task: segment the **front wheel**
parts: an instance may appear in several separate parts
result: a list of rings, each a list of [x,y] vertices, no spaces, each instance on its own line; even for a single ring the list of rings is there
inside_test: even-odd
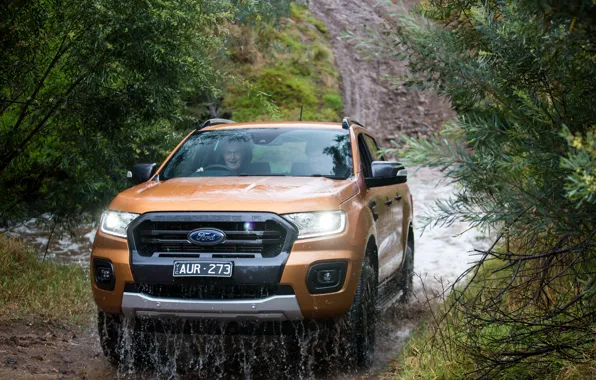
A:
[[[364,369],[370,368],[373,362],[375,347],[376,319],[377,321],[376,308],[377,290],[378,276],[377,271],[372,262],[370,255],[367,254],[364,259],[360,278],[351,309],[343,319],[345,336],[348,358],[355,358],[357,367]]]
[[[120,354],[118,348],[121,336],[121,320],[118,315],[113,315],[98,311],[98,333],[102,350],[109,362],[114,365],[118,365],[120,361]]]
[[[136,366],[145,366],[150,364],[147,356],[150,346],[146,340],[147,337],[135,330],[134,325],[135,321],[125,320],[121,315],[109,314],[98,310],[98,333],[101,347],[104,354],[110,363],[115,366],[127,363]]]

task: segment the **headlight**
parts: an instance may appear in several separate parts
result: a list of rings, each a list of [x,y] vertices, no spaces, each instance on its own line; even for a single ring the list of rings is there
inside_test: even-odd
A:
[[[344,231],[346,224],[346,214],[342,211],[326,211],[324,212],[296,213],[283,215],[284,218],[297,226],[299,230],[299,234],[298,238],[307,238],[330,235],[340,233]]]
[[[102,214],[100,226],[101,231],[107,234],[127,238],[126,232],[127,228],[131,222],[139,216],[139,214],[109,210],[107,210]]]

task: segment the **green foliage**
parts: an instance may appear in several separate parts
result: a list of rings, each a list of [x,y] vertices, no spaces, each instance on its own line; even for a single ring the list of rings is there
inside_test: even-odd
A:
[[[325,103],[326,107],[327,107],[334,110],[338,113],[344,112],[343,111],[343,100],[339,94],[335,93],[328,93],[323,96],[323,99]]]
[[[282,67],[267,68],[262,70],[259,74],[257,81],[258,86],[271,95],[278,104],[291,108],[299,108],[302,103],[308,108],[316,105],[317,101],[314,84],[305,77],[291,72],[291,67]]]
[[[275,120],[279,119],[279,108],[271,102],[271,95],[260,90],[259,87],[248,82],[240,82],[236,88],[242,90],[233,95],[239,96],[235,100],[233,113],[235,121],[256,121],[265,116],[266,117]],[[233,92],[229,92],[225,95],[232,96]]]
[[[566,185],[567,194],[570,199],[578,202],[578,207],[582,206],[584,202],[591,203],[596,203],[596,126],[592,126],[592,129],[587,132],[584,137],[580,134],[572,135],[569,130],[565,130],[563,134],[569,143],[570,149],[568,158],[563,158],[562,167],[570,171]]]
[[[291,18],[275,26],[270,23],[258,23],[250,28],[242,27],[231,30],[231,38],[227,41],[233,62],[222,60],[221,65],[236,78],[244,78],[244,81],[230,81],[227,85],[223,97],[221,113],[237,121],[272,120],[298,120],[301,106],[303,106],[303,120],[339,121],[343,112],[343,104],[339,91],[339,77],[335,68],[333,54],[325,37],[324,24],[314,18],[305,6],[291,4]],[[270,112],[272,104],[277,112]]]
[[[474,363],[468,367],[474,377],[543,377],[546,372],[559,370],[561,362],[578,363],[594,359],[594,342],[596,299],[596,202],[594,182],[594,129],[596,93],[596,6],[592,0],[579,0],[563,2],[543,0],[482,1],[478,0],[447,1],[433,0],[418,6],[415,14],[397,16],[396,28],[373,33],[358,45],[385,56],[408,60],[411,75],[405,80],[407,84],[435,90],[448,98],[458,117],[446,124],[440,136],[428,140],[405,139],[406,149],[400,155],[411,163],[439,168],[449,180],[461,185],[455,195],[439,203],[428,219],[428,224],[466,221],[477,227],[490,228],[499,234],[495,246],[507,239],[516,244],[504,252],[492,248],[483,253],[470,272],[471,283],[458,292],[454,304],[465,320],[464,337],[456,336],[449,342]],[[500,275],[478,284],[477,276],[484,262],[497,258],[501,264],[495,271]],[[473,286],[480,286],[480,290],[471,292]]]
[[[317,19],[311,14],[306,6],[301,6],[295,3],[291,3],[291,16],[293,20],[300,22],[306,23],[313,26],[321,33],[326,36],[328,36],[328,33],[326,25],[323,21]]]
[[[73,265],[60,265],[50,262],[43,262],[38,259],[35,252],[17,240],[0,235],[0,320],[28,318],[40,318],[44,321],[49,320],[60,323],[86,323],[95,310],[90,289],[88,270],[82,267]]]
[[[49,212],[61,223],[74,221],[82,215],[102,209],[119,190],[128,185],[124,180],[126,172],[134,163],[141,161],[160,162],[181,136],[176,126],[188,127],[195,123],[197,114],[186,110],[186,102],[199,98],[214,98],[220,91],[219,85],[225,75],[213,65],[212,55],[225,50],[226,26],[234,22],[255,21],[274,23],[276,18],[289,12],[289,1],[184,0],[162,1],[157,0],[124,2],[113,0],[54,1],[10,1],[0,4],[0,196],[4,199],[0,212],[0,224]]]

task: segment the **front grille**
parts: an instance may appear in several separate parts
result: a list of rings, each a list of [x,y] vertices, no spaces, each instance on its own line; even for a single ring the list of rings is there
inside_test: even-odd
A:
[[[292,287],[288,285],[246,285],[224,284],[142,284],[126,284],[125,292],[132,292],[139,293],[154,297],[165,298],[174,298],[204,300],[252,299],[261,299],[275,295],[288,294],[294,294]]]
[[[286,230],[276,222],[272,220],[251,223],[250,230],[246,230],[244,222],[200,222],[178,221],[159,221],[145,220],[135,228],[134,233],[137,251],[142,256],[149,257],[155,255],[167,257],[203,257],[202,253],[211,258],[240,258],[275,257],[281,252],[286,236]],[[219,244],[209,246],[193,244],[186,239],[189,232],[199,228],[214,228],[224,231],[226,235],[226,240]]]

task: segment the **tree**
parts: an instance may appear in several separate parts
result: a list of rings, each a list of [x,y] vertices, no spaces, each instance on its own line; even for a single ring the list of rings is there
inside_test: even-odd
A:
[[[450,223],[457,220],[496,230],[500,236],[493,247],[482,254],[477,264],[461,277],[448,310],[460,319],[462,329],[453,337],[455,346],[474,362],[475,376],[493,376],[511,371],[539,377],[558,368],[565,359],[577,362],[594,359],[596,320],[596,182],[595,178],[596,90],[596,6],[591,0],[557,1],[433,0],[416,7],[414,13],[396,16],[396,26],[372,33],[359,42],[368,52],[408,60],[410,72],[408,84],[433,89],[448,98],[457,114],[456,119],[446,124],[440,136],[430,139],[406,139],[405,158],[411,163],[440,168],[448,180],[459,183],[459,189],[453,197],[437,205],[429,223]],[[490,267],[490,276],[481,275]]]
[[[223,76],[212,63],[210,56],[222,48],[222,38],[227,24],[239,21],[240,16],[247,18],[263,9],[286,7],[288,2],[259,1],[179,0],[166,1],[68,0],[10,1],[0,4],[0,196],[4,200],[0,212],[0,224],[46,213],[65,220],[102,208],[124,184],[124,173],[136,161],[161,159],[180,136],[174,127],[188,116],[183,113],[186,99],[217,93],[216,81]],[[262,17],[273,17],[277,12]]]

